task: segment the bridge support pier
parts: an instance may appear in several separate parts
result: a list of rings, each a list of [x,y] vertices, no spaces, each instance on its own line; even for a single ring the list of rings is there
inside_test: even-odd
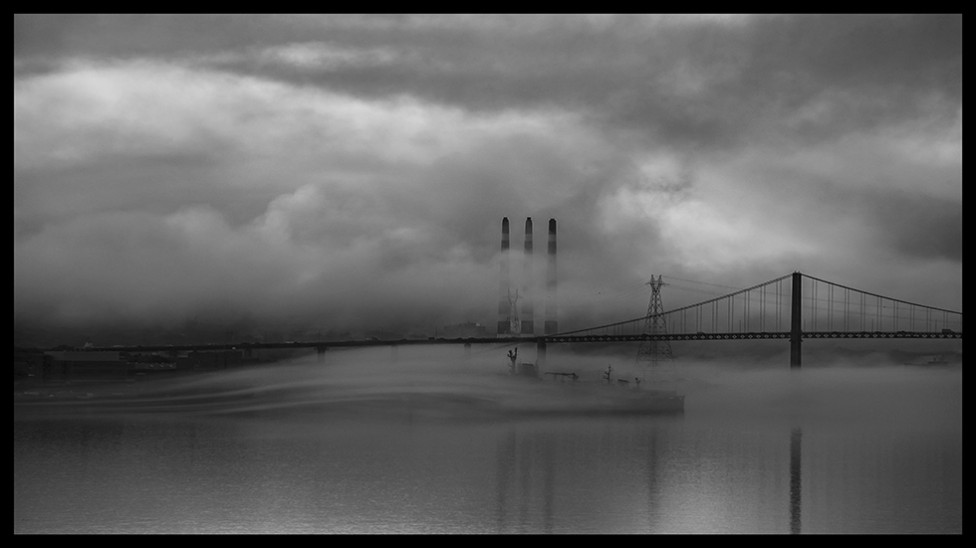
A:
[[[791,314],[790,351],[790,365],[791,369],[797,369],[801,367],[802,316],[801,318],[802,296],[802,274],[798,272],[793,272],[792,279]]]
[[[323,363],[325,360],[325,353],[328,347],[322,346],[316,346],[316,354],[318,363]]]

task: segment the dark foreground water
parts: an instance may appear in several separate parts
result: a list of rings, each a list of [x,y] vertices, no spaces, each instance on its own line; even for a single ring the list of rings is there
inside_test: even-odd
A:
[[[14,533],[625,533],[962,533],[962,366],[934,368],[853,364],[806,368],[797,375],[781,368],[744,369],[713,364],[686,365],[674,383],[688,396],[682,416],[648,416],[591,412],[538,414],[519,411],[537,408],[542,398],[509,383],[493,364],[424,360],[390,363],[368,356],[338,365],[306,361],[129,384],[32,387],[15,393],[14,446]]]

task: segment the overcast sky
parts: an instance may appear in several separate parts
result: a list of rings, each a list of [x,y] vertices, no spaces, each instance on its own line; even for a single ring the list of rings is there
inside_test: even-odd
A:
[[[535,220],[535,250],[544,254],[548,218],[559,221],[560,322],[604,322],[641,316],[647,305],[650,275],[734,287],[748,287],[795,271],[896,298],[962,311],[962,15],[864,16],[664,16],[42,15],[14,16],[14,325],[22,329],[229,323],[345,330],[394,329],[430,334],[436,327],[470,320],[495,327],[501,217],[512,221],[512,248],[521,249],[524,218]],[[666,308],[712,298],[687,284],[664,289]]]

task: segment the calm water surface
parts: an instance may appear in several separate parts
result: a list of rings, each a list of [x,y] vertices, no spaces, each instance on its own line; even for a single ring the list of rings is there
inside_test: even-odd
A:
[[[391,375],[381,366],[354,370],[301,363],[115,386],[69,386],[51,398],[41,390],[15,396],[14,447],[14,533],[624,533],[962,533],[962,487],[961,368],[847,367],[806,368],[799,378],[781,370],[728,370],[710,366],[689,367],[680,381],[687,398],[683,416],[578,415],[536,416],[494,412],[465,400],[444,399],[444,393],[484,400],[490,375],[426,364]],[[429,402],[404,394],[437,393]]]

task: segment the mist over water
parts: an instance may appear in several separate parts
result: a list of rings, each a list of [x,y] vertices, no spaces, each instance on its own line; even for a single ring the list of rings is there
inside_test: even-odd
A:
[[[429,410],[436,410],[438,397],[463,419],[463,403],[508,403],[514,412],[521,405],[559,398],[563,392],[550,387],[615,385],[604,378],[609,365],[612,381],[619,379],[630,381],[622,391],[642,389],[632,379],[642,376],[644,389],[676,390],[687,397],[686,417],[703,420],[840,421],[847,424],[879,421],[905,428],[961,428],[962,366],[922,367],[840,359],[791,371],[786,362],[756,365],[740,360],[680,360],[653,371],[615,355],[558,355],[541,372],[577,372],[578,382],[540,374],[540,380],[511,377],[503,350],[485,351],[462,357],[456,349],[428,347],[415,349],[330,350],[321,360],[311,356],[235,369],[92,388],[100,397],[74,400],[75,404],[112,402],[113,413],[132,403],[132,410],[194,414],[251,412],[322,407],[337,409],[368,403],[377,404],[373,411],[382,415],[384,402],[394,411],[414,397],[420,402],[426,396]],[[585,402],[578,409],[585,414]]]
[[[578,372],[578,383],[510,377],[504,349],[414,348],[328,351],[321,361],[314,355],[268,364],[129,383],[48,387],[50,394],[15,394],[15,532],[447,533],[857,533],[961,533],[962,366],[922,367],[840,360],[791,371],[787,362],[756,365],[745,360],[678,360],[667,372],[649,374],[640,389],[664,388],[685,394],[685,412],[677,417],[606,413],[606,401],[589,393],[625,395],[638,389],[602,380],[608,364],[623,379],[639,372],[634,362],[613,354],[574,355],[551,350],[548,370]]]
[[[853,425],[864,423],[894,424],[901,428],[961,428],[962,382],[961,367],[927,367],[887,364],[867,365],[852,359],[838,359],[832,363],[790,370],[786,362],[779,366],[765,366],[759,369],[742,369],[733,363],[725,365],[710,363],[691,364],[680,368],[685,384],[685,392],[689,400],[688,413],[697,417],[719,420],[755,419],[784,420],[804,422],[831,421]]]

